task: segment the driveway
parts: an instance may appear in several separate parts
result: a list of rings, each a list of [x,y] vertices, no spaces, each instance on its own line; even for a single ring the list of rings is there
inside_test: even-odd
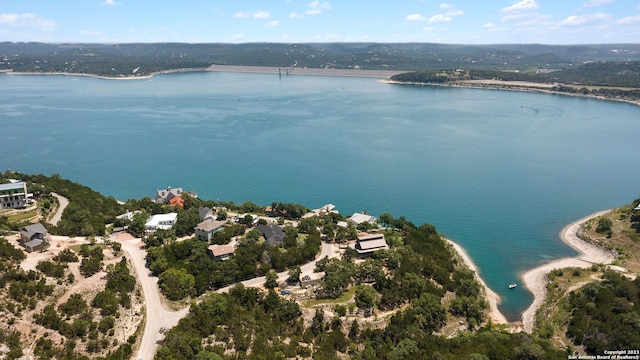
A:
[[[56,212],[49,222],[53,225],[57,225],[61,218],[63,212],[69,203],[68,199],[62,196],[55,193],[50,193],[55,197],[56,197],[59,203],[59,206]]]

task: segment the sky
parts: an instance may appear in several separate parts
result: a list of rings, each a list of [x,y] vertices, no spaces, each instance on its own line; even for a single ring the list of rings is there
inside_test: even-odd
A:
[[[0,41],[60,43],[64,42],[81,43],[180,42],[193,43],[237,43],[260,42],[297,43],[312,42],[429,42],[455,44],[537,43],[550,44],[640,43],[640,0],[365,0],[100,0],[2,0],[0,7]]]

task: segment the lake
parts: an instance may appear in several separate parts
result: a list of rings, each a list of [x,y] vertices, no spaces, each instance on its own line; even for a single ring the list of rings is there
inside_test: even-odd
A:
[[[517,282],[520,273],[544,262],[576,253],[561,242],[557,235],[563,226],[593,212],[626,204],[639,197],[640,107],[627,104],[553,95],[489,90],[391,85],[368,78],[335,77],[205,72],[162,75],[142,80],[107,80],[74,76],[16,75],[0,74],[0,170],[10,168],[26,173],[57,174],[122,200],[154,195],[156,189],[171,186],[197,191],[201,198],[268,205],[275,201],[294,202],[313,208],[332,202],[345,215],[365,210],[374,216],[386,211],[397,217],[403,215],[416,224],[429,222],[468,251],[488,285],[504,298],[500,308],[510,320],[516,320],[533,299],[524,286],[508,291],[507,284]]]

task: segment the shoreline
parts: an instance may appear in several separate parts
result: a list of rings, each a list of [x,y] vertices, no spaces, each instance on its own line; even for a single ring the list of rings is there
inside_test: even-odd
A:
[[[604,210],[592,214],[578,220],[566,226],[561,230],[560,235],[561,240],[579,253],[577,256],[558,259],[529,270],[522,274],[521,278],[526,288],[530,290],[534,297],[534,301],[525,311],[522,315],[522,321],[525,332],[531,333],[535,322],[536,313],[546,298],[546,293],[547,275],[553,270],[572,267],[590,268],[594,263],[603,264],[610,264],[615,258],[611,253],[595,245],[589,243],[581,239],[577,235],[583,224],[592,219],[600,216],[612,210]]]
[[[480,276],[477,268],[471,259],[471,258],[461,246],[452,240],[445,238],[445,241],[452,246],[457,253],[462,259],[467,267],[474,272],[475,277],[484,289],[485,293],[485,298],[489,304],[489,317],[492,323],[497,324],[509,324],[507,318],[502,314],[498,308],[501,298],[498,294],[491,290]]]
[[[640,106],[640,99],[636,100],[626,99],[619,99],[587,94],[564,92],[551,90],[551,85],[540,83],[534,83],[524,84],[520,82],[514,82],[511,84],[507,81],[492,84],[490,79],[485,82],[467,82],[445,83],[431,83],[409,82],[392,81],[387,79],[381,81],[388,84],[402,85],[423,86],[445,87],[452,88],[463,88],[489,90],[496,90],[522,92],[567,96],[607,101],[611,101],[625,103],[637,106]]]

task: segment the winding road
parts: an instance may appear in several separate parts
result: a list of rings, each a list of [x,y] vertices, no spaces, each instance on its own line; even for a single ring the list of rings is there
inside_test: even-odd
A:
[[[146,321],[142,338],[136,359],[153,359],[159,342],[165,336],[160,332],[162,328],[169,329],[177,325],[180,319],[186,316],[189,311],[189,306],[177,311],[171,311],[164,308],[161,302],[158,285],[158,278],[152,275],[145,265],[146,251],[139,246],[140,238],[129,240],[116,240],[122,244],[122,248],[128,256],[135,270],[142,287],[145,300]],[[314,260],[301,266],[301,276],[312,274],[317,261],[325,257],[337,257],[339,249],[331,243],[322,242],[320,255]],[[265,281],[266,277],[262,276],[242,282],[246,286],[261,286]],[[278,282],[288,279],[288,271],[278,273]],[[227,292],[233,285],[217,290],[217,292]]]
[[[59,203],[59,206],[56,212],[49,222],[53,225],[57,225],[60,220],[65,208],[66,208],[69,203],[68,199],[60,195],[55,193],[50,193],[55,197],[56,197]]]

